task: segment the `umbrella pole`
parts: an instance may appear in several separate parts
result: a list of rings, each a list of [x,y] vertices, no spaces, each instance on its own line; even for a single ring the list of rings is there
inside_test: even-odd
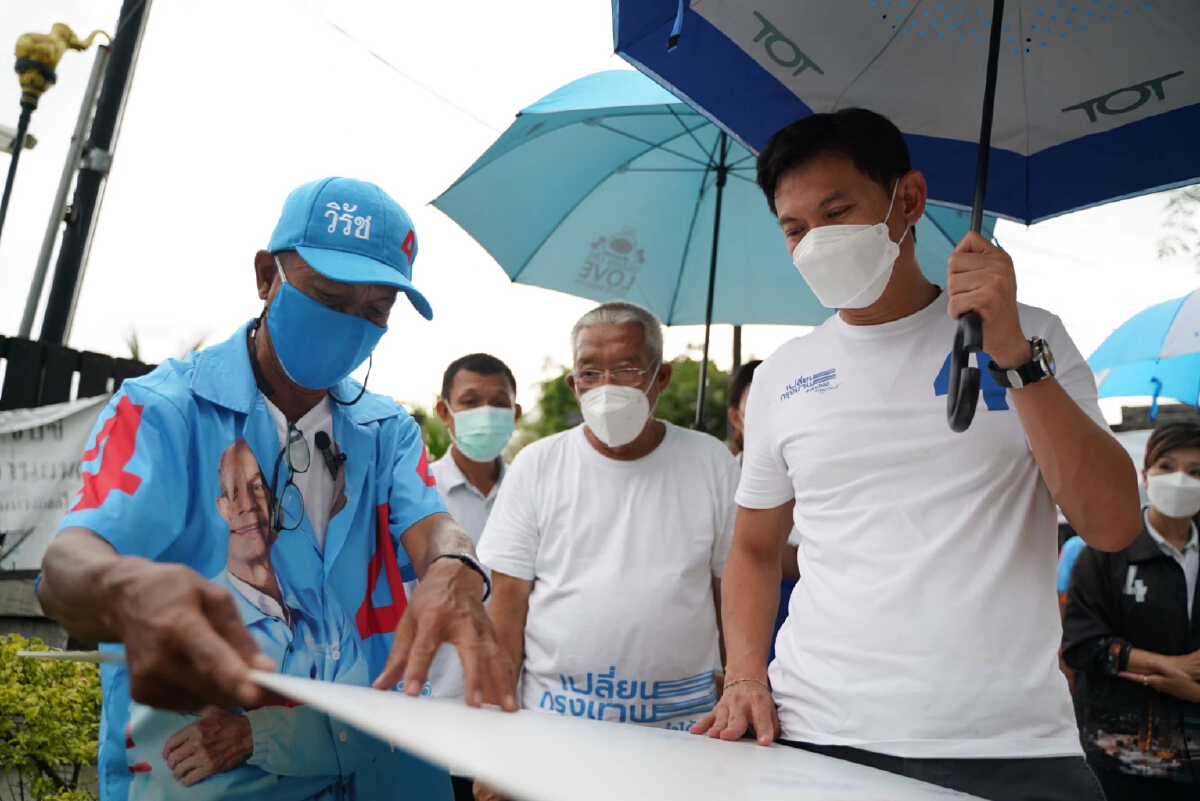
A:
[[[740,367],[742,363],[742,325],[735,325],[733,328],[733,356],[732,366],[730,374],[732,376]]]
[[[951,430],[960,433],[968,429],[974,417],[980,389],[980,368],[970,366],[969,354],[981,352],[983,345],[983,330],[981,318],[973,311],[960,316],[952,349],[947,400],[947,417]],[[1003,22],[1004,0],[994,0],[987,62],[971,224],[971,231],[981,233],[984,208],[994,111],[1001,34]]]
[[[711,327],[713,312],[714,297],[723,193],[727,178],[728,135],[721,130],[718,143],[719,161],[716,167],[716,190],[713,237],[710,260],[710,266],[707,295],[703,352],[700,370],[695,422],[693,428],[698,431],[706,431],[704,416]]]

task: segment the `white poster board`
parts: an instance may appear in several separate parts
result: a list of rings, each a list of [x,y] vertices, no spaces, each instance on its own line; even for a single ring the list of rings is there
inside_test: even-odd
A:
[[[47,406],[0,412],[0,566],[0,570],[39,570],[42,557],[70,503],[81,487],[80,458],[96,419],[108,399],[107,395]]]
[[[304,703],[456,774],[480,778],[517,801],[627,801],[681,799],[696,801],[920,801],[974,798],[963,794],[877,770],[780,745],[762,747],[751,741],[724,742],[685,733],[614,723],[574,719],[532,710],[508,713],[492,708],[473,709],[455,701],[409,696],[256,671],[254,680],[290,699]]]

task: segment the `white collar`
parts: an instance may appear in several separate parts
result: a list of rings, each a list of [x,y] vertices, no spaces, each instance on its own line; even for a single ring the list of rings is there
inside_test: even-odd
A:
[[[438,482],[444,484],[446,493],[459,486],[465,486],[470,490],[482,496],[481,492],[471,484],[453,457],[451,450],[455,446],[451,445],[442,458],[434,462],[444,474],[438,477]],[[506,474],[507,466],[502,457],[496,457],[500,465],[497,480],[490,494],[495,494]]]
[[[1165,539],[1160,533],[1155,530],[1149,520],[1148,507],[1144,512],[1144,519],[1147,531],[1166,555],[1181,560],[1191,551],[1200,552],[1200,536],[1195,521],[1191,521],[1191,529],[1189,539],[1182,549],[1176,549],[1174,545]]]
[[[265,615],[281,620],[290,625],[290,615],[286,607],[282,606],[273,598],[243,581],[231,573],[227,573],[231,586],[253,606]],[[276,573],[276,583],[282,588]]]

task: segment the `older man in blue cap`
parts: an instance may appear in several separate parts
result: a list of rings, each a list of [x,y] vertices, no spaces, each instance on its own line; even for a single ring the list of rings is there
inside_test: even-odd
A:
[[[254,267],[263,312],[223,343],[163,364],[146,376],[124,382],[101,415],[83,458],[83,488],[44,559],[38,593],[44,609],[74,635],[125,652],[128,667],[102,667],[103,707],[99,765],[103,799],[252,797],[258,799],[449,799],[447,776],[308,709],[277,704],[250,679],[252,668],[419,693],[439,644],[454,644],[463,660],[466,701],[478,705],[486,694],[515,710],[513,666],[499,646],[482,606],[490,587],[469,539],[439,501],[418,426],[397,404],[349,378],[382,338],[399,292],[428,320],[431,306],[411,282],[418,241],[409,215],[378,186],[341,177],[304,184],[290,194],[267,248],[255,254]]]

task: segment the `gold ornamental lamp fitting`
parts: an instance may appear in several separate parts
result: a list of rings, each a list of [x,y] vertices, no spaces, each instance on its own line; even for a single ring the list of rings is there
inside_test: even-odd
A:
[[[102,35],[111,42],[111,36],[100,30],[93,31],[86,39],[79,39],[68,25],[61,23],[55,23],[49,34],[27,33],[18,38],[15,48],[16,61],[14,66],[22,91],[21,104],[23,108],[36,109],[42,94],[56,82],[55,69],[67,49],[86,51],[97,35]]]

